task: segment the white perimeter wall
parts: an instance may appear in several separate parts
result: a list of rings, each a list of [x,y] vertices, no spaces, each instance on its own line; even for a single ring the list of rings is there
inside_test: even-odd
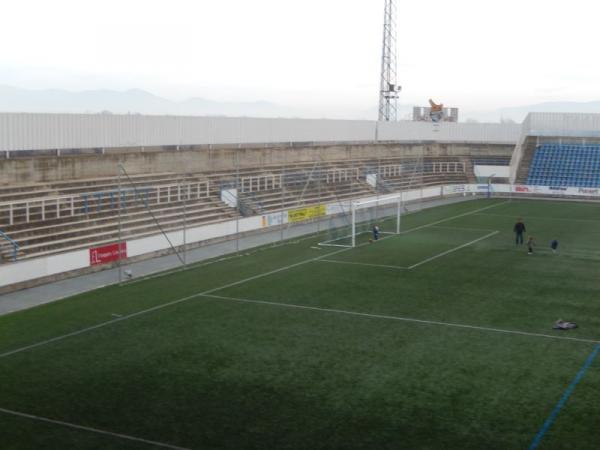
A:
[[[510,175],[510,166],[503,166],[481,165],[474,165],[474,172],[476,177],[487,177],[504,178],[508,178]]]
[[[45,150],[90,148],[143,147],[174,145],[243,144],[301,142],[347,142],[385,140],[410,141],[484,142],[489,143],[516,144],[522,126],[514,124],[428,123],[407,121],[390,123],[386,122],[341,120],[281,119],[235,118],[83,114],[0,113],[0,151]]]

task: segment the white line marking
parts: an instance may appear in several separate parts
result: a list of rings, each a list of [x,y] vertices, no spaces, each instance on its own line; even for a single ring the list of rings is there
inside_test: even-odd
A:
[[[484,236],[454,248],[441,253],[426,259],[418,263],[408,267],[409,271],[424,264],[441,257],[459,250],[473,244],[488,238],[499,233],[499,231],[495,231]]]
[[[326,243],[318,243],[319,246],[328,247],[341,247],[348,248],[352,246],[350,245],[334,244]]]
[[[545,338],[559,340],[564,340],[596,344],[600,342],[599,340],[559,336],[537,333],[478,326],[429,320],[418,319],[398,316],[364,313],[337,309],[283,303],[239,298],[207,294],[202,297],[246,303],[259,304],[289,308],[348,315],[378,319],[392,320],[430,325],[434,325],[474,330],[524,336]]]
[[[186,448],[154,441],[118,433],[102,430],[95,428],[47,418],[35,415],[24,413],[3,408],[0,408],[0,412],[6,414],[30,419],[53,424],[75,429],[81,430],[98,434],[101,434],[137,442],[139,442],[159,447],[177,450],[190,450]]]
[[[143,315],[169,307],[204,295],[251,281],[263,277],[315,261],[330,256],[343,252],[351,250],[353,247],[345,248],[316,257],[260,274],[209,290],[178,299],[143,310],[118,318],[104,322],[63,335],[52,338],[19,348],[1,353],[0,354],[0,359],[35,348],[76,336],[110,325]],[[411,231],[440,223],[492,208],[508,202],[506,201],[465,213],[413,229]],[[384,236],[381,240],[391,237],[398,235]],[[370,245],[367,243],[357,246]]]
[[[390,268],[392,269],[405,270],[409,268],[405,267],[390,265],[385,265],[365,263],[347,261],[335,260],[321,259],[317,261],[320,262],[324,262],[331,263],[344,264],[364,266],[384,268]]]
[[[437,225],[430,227],[433,228],[447,229],[454,230],[477,231],[486,231],[488,232],[495,231],[497,230],[490,229],[474,228],[464,227],[460,227],[442,226]]]
[[[474,215],[479,213],[479,212],[503,205],[504,204],[509,203],[509,201],[504,201],[499,203],[475,210],[451,217],[427,224],[404,231],[399,234],[405,234],[420,230],[421,229],[434,226],[440,223],[444,223],[455,219],[470,215]]]
[[[143,315],[185,302],[197,297],[248,282],[263,277],[286,270],[332,255],[346,251],[351,248],[344,248],[344,249],[328,253],[324,255],[302,261],[267,272],[250,277],[199,293],[194,294],[146,309],[85,328],[63,335],[52,338],[6,352],[0,354],[0,358],[2,358],[35,348],[82,334],[139,316]]]
[[[525,215],[526,219],[541,220],[554,220],[558,221],[579,222],[589,222],[596,223],[600,222],[600,220],[592,219],[563,218],[557,217],[532,216],[526,216]],[[515,215],[492,214],[490,213],[478,213],[474,215],[498,217],[515,218]]]

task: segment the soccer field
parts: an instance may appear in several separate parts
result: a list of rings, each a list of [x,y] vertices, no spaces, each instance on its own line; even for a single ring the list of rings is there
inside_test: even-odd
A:
[[[215,449],[595,449],[600,448],[600,292],[600,203],[484,199],[433,208],[402,217],[402,232],[369,245],[366,234],[355,248],[319,247],[323,235],[265,248],[248,255],[196,266],[187,270],[96,291],[0,318],[0,448],[5,449],[143,449],[160,448]],[[537,241],[533,256],[515,245],[512,227],[519,216]],[[577,322],[580,328],[568,331],[551,330],[558,318]],[[561,243],[555,255],[548,244],[555,238]]]

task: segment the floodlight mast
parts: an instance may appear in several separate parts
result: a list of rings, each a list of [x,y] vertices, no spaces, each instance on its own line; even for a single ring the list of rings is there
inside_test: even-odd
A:
[[[378,121],[397,121],[397,100],[401,87],[397,85],[396,35],[396,29],[395,16],[396,14],[394,0],[385,0],[383,39],[381,66],[381,72]]]

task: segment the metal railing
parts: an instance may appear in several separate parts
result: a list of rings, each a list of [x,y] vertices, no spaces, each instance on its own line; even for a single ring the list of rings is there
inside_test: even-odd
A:
[[[175,201],[179,202],[185,199],[198,199],[210,197],[210,181],[195,181],[197,182],[125,188],[104,191],[80,193],[64,196],[29,198],[21,200],[15,200],[0,203],[0,224],[5,219],[5,225],[14,225],[18,223],[30,223],[34,214],[43,221],[49,218],[71,217],[88,214],[94,210],[98,212],[102,211],[104,202],[107,201],[110,209],[116,209],[119,200],[126,205],[132,201],[141,201],[146,208],[149,203],[162,204],[167,204]]]
[[[16,241],[15,241],[7,235],[7,234],[0,230],[0,237],[7,241],[13,248],[12,259],[14,261],[16,261],[19,250],[19,246]]]

